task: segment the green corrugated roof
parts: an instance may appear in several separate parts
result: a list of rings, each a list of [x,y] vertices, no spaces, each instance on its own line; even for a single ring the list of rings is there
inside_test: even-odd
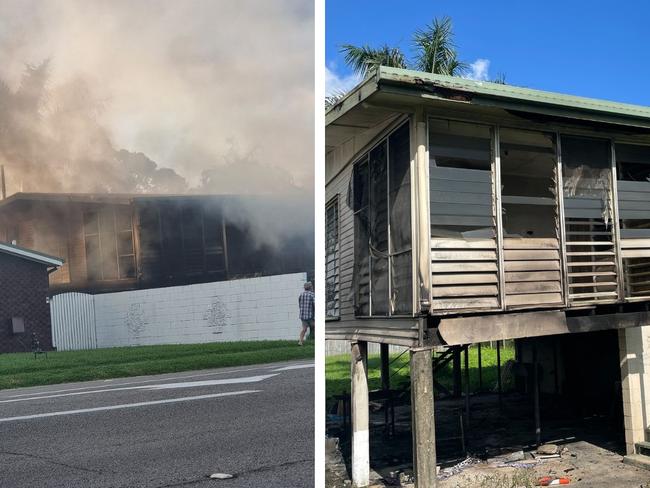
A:
[[[490,103],[507,108],[520,108],[525,111],[534,108],[547,108],[554,114],[571,117],[578,113],[589,113],[597,116],[593,120],[650,127],[650,107],[569,95],[484,81],[479,81],[449,76],[381,66],[372,76],[380,90],[383,85],[401,85],[410,89],[425,92],[440,88],[469,94],[470,101],[477,103]],[[356,91],[361,85],[352,91]]]

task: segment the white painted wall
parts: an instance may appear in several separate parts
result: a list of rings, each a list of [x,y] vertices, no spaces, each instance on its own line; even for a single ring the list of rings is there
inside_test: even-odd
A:
[[[306,276],[305,272],[293,274],[133,291],[94,295],[96,348],[123,346],[279,339],[297,339],[301,325],[298,316],[298,296],[302,291]],[[64,323],[57,325],[59,329],[67,327]]]

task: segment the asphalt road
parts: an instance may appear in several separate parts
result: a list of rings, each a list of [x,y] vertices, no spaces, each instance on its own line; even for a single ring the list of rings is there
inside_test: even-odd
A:
[[[314,371],[312,362],[302,361],[152,376],[0,391],[0,487],[115,487],[262,487],[305,488],[314,486]],[[214,473],[232,474],[235,478],[218,480],[207,477]]]

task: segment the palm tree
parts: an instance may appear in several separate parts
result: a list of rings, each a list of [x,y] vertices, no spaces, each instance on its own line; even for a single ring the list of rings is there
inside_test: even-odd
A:
[[[467,73],[469,65],[459,59],[454,39],[452,21],[448,16],[440,19],[434,18],[431,23],[422,29],[418,29],[413,35],[413,48],[415,55],[410,62],[398,47],[392,47],[385,44],[379,48],[373,48],[367,45],[357,46],[350,44],[343,45],[340,50],[344,55],[345,63],[357,74],[365,78],[372,69],[381,66],[412,69],[429,73],[453,76],[461,76]],[[338,103],[346,93],[341,92],[327,96],[325,102],[327,110]],[[499,75],[494,81],[505,85],[505,75]]]
[[[380,66],[385,66],[399,68],[408,68],[431,73],[458,76],[463,74],[467,68],[467,64],[459,60],[453,38],[452,22],[448,16],[441,19],[435,19],[423,29],[418,29],[412,37],[416,55],[410,63],[398,47],[392,47],[385,44],[379,48],[373,48],[367,45],[357,46],[350,44],[346,44],[341,47],[341,51],[345,56],[345,62],[358,74],[365,77],[370,69]]]

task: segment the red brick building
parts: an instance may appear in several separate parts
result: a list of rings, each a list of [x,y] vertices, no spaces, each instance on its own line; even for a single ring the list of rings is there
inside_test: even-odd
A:
[[[50,308],[47,300],[49,283],[49,274],[64,264],[61,259],[16,246],[0,243],[0,352],[22,352],[31,350],[32,333],[36,334],[43,350],[52,350],[52,342]]]

